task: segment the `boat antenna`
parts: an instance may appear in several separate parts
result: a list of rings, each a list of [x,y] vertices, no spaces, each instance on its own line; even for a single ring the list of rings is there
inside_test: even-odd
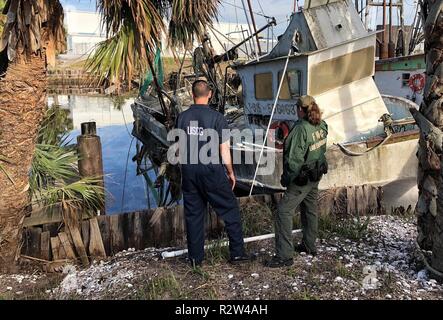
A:
[[[252,23],[253,28],[255,36],[256,36],[256,40],[258,52],[258,55],[261,56],[262,54],[262,52],[260,42],[259,35],[257,31],[257,28],[255,20],[254,13],[252,7],[251,0],[247,0],[248,5]],[[258,62],[258,59],[257,60]]]
[[[247,12],[244,0],[241,0],[242,4],[246,19],[248,25],[249,33],[250,35],[255,34],[252,31],[251,24],[249,18],[248,12]],[[257,61],[259,61],[259,55],[256,51],[255,44],[252,38],[251,39],[251,43],[252,43],[254,48],[254,52],[256,56]]]
[[[263,153],[269,132],[272,121],[279,98],[282,86],[285,78],[289,60],[294,51],[298,51],[295,39],[299,31],[295,30],[291,43],[282,74],[277,93],[273,106],[265,135],[263,141],[260,152],[251,186],[249,194],[249,198],[252,194],[253,190],[261,160],[263,155]]]

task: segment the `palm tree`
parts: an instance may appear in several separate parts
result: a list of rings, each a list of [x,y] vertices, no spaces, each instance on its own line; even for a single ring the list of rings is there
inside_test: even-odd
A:
[[[8,160],[1,165],[11,178],[9,179],[0,174],[0,188],[2,192],[0,198],[0,270],[8,271],[12,270],[19,255],[23,222],[29,202],[29,175],[39,126],[45,112],[47,79],[46,74],[46,47],[51,40],[55,48],[62,50],[63,39],[63,9],[59,1],[25,0],[7,0],[3,12],[8,15],[0,41],[0,148],[2,156]]]
[[[98,9],[102,15],[102,21],[108,33],[107,40],[98,45],[95,52],[91,55],[86,66],[89,71],[99,74],[102,79],[107,79],[118,86],[124,81],[129,83],[135,74],[145,73],[157,48],[161,46],[162,36],[167,28],[168,32],[167,40],[169,45],[174,48],[187,48],[191,46],[194,40],[200,40],[206,31],[206,27],[216,18],[218,5],[221,0],[142,0],[138,1],[124,0],[97,0]]]
[[[418,219],[418,243],[422,249],[432,251],[432,267],[443,272],[443,181],[442,177],[443,171],[442,145],[441,141],[442,137],[443,121],[442,111],[443,101],[443,0],[424,0],[422,11],[424,18],[425,47],[426,61],[426,73],[427,77],[423,101],[418,112],[413,112],[421,131],[418,155],[419,162],[418,175],[419,198],[416,208],[416,212]]]
[[[0,34],[2,33],[4,24],[6,20],[6,16],[0,14]],[[6,2],[5,0],[0,0],[0,12],[2,11],[5,6]]]
[[[4,12],[13,18],[6,22],[0,41],[0,148],[1,152],[0,189],[2,193],[0,200],[0,271],[10,271],[14,266],[19,255],[23,223],[29,201],[29,176],[39,127],[45,111],[47,82],[46,73],[47,64],[46,59],[47,52],[62,51],[64,44],[63,9],[58,0],[7,0]],[[169,32],[168,41],[171,46],[189,46],[193,40],[202,36],[206,27],[216,15],[218,0],[97,0],[98,8],[103,17],[103,24],[107,28],[109,39],[100,45],[91,60],[90,67],[116,83],[133,78],[134,74],[144,72],[149,64],[149,59],[161,42],[161,36],[165,29],[165,20],[169,22]]]

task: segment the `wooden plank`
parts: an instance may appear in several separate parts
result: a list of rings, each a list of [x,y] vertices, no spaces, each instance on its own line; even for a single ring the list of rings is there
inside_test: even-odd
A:
[[[68,235],[64,232],[60,232],[58,235],[61,245],[62,245],[68,259],[76,260],[76,256],[69,240]]]
[[[40,255],[42,259],[49,261],[50,259],[50,232],[48,231],[46,231],[41,233],[40,244],[41,253]]]
[[[133,220],[134,244],[134,248],[138,250],[144,249],[143,244],[143,235],[144,231],[143,226],[143,212],[136,212],[133,216]]]
[[[135,218],[137,212],[130,212],[132,213],[125,214],[124,217],[125,220],[123,233],[127,244],[128,249],[129,248],[136,248],[135,241],[135,236],[134,232],[135,232],[134,228]]]
[[[62,217],[60,213],[60,211],[56,210],[50,214],[44,213],[33,214],[29,217],[24,218],[24,227],[30,227],[40,225],[50,224],[62,222]],[[87,214],[83,214],[83,219],[89,219],[89,217]]]
[[[69,226],[69,231],[71,235],[77,255],[79,256],[83,266],[88,267],[89,265],[89,260],[86,251],[79,229],[75,226]]]
[[[30,228],[25,228],[23,229],[22,240],[23,242],[21,250],[21,254],[24,255],[28,255],[29,251],[30,241]]]
[[[57,237],[59,230],[59,224],[57,223],[53,223],[51,224],[44,224],[43,227],[43,232],[49,231],[50,233],[50,237]]]
[[[106,255],[112,255],[111,244],[110,220],[110,216],[102,215],[97,217],[97,221],[99,226],[100,233],[105,251]],[[91,228],[90,231],[91,233]]]
[[[89,249],[90,231],[89,232],[90,228],[89,226],[90,224],[89,220],[84,220],[86,221],[82,221],[81,226],[81,233],[83,241],[84,244],[87,252],[87,254],[89,254],[88,247]]]
[[[355,214],[359,216],[363,216],[365,213],[367,206],[367,205],[364,200],[364,191],[362,186],[355,186],[355,204],[356,210]]]
[[[186,230],[185,225],[184,210],[183,206],[176,206],[175,209],[175,213],[178,219],[179,223],[180,236],[181,244],[185,244],[186,240]]]
[[[346,192],[347,206],[347,215],[350,216],[354,215],[356,210],[355,195],[355,188],[350,186],[345,188],[347,193]]]
[[[175,240],[175,243],[178,245],[180,242],[178,234],[179,234],[179,228],[178,230],[179,224],[179,222],[176,216],[176,212],[174,207],[171,207],[170,210],[171,228],[171,232],[172,236]]]
[[[133,239],[133,221],[132,216],[136,213],[132,212],[131,213],[127,213],[120,215],[120,222],[122,231],[123,241],[123,249],[134,248]],[[132,246],[129,246],[129,242],[131,242]]]
[[[180,245],[184,244],[185,237],[184,236],[184,211],[182,206],[175,206],[174,209],[174,215],[175,223],[174,221],[175,226],[175,230],[176,238],[177,238]]]
[[[60,259],[64,260],[67,259],[67,255],[65,250],[64,249],[63,245],[60,242],[60,238],[59,241],[59,250],[58,254],[59,258]],[[58,239],[58,236],[57,237]]]
[[[140,218],[141,227],[143,238],[142,248],[152,247],[151,233],[149,227],[149,212],[151,211],[143,211],[145,212],[140,212],[139,218]]]
[[[143,217],[147,215],[146,212],[140,211],[142,212],[136,212],[128,214],[126,218],[125,230],[126,230],[125,234],[127,241],[127,248],[135,248],[136,250],[140,250],[145,248],[144,235],[145,230]]]
[[[56,237],[52,237],[50,238],[51,248],[53,260],[57,260],[61,259],[59,255],[60,247],[60,241],[58,237],[58,236]]]
[[[110,231],[111,247],[111,254],[113,255],[125,249],[125,244],[123,232],[123,215],[113,215],[109,216]]]
[[[170,224],[168,220],[168,210],[167,208],[163,208],[163,212],[161,216],[160,217],[161,233],[159,233],[159,241],[158,246],[161,247],[165,247],[169,245],[169,244],[173,245],[172,240],[170,234]]]
[[[151,233],[152,237],[152,245],[156,247],[160,247],[162,245],[164,234],[164,227],[163,218],[165,209],[163,208],[156,208],[152,213],[149,218],[149,232]]]
[[[167,213],[166,220],[167,226],[166,230],[169,236],[169,238],[170,240],[165,244],[165,246],[169,245],[167,243],[170,243],[175,246],[178,244],[175,231],[174,220],[174,208],[172,207],[168,207],[166,215]]]
[[[40,258],[41,251],[40,246],[40,241],[42,230],[41,228],[35,227],[30,227],[32,228],[27,228],[27,236],[26,247],[25,249],[26,255],[38,258]]]
[[[94,219],[90,219],[90,237],[89,250],[91,257],[98,258],[105,258],[106,256],[105,248],[103,242],[97,218],[92,218]]]

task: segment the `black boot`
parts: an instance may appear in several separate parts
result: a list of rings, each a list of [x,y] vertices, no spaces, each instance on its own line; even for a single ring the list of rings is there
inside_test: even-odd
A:
[[[303,242],[299,244],[295,246],[294,245],[294,250],[299,253],[304,252],[309,255],[315,256],[317,255],[317,251],[315,250],[311,250],[307,248]]]
[[[289,266],[293,265],[293,260],[292,258],[284,260],[276,256],[275,256],[270,260],[265,262],[265,266],[267,267],[274,268],[278,268],[282,267]]]
[[[231,257],[231,259],[229,261],[230,263],[235,265],[240,264],[247,263],[255,260],[255,256],[253,255],[249,255],[245,254],[241,256],[237,256]]]

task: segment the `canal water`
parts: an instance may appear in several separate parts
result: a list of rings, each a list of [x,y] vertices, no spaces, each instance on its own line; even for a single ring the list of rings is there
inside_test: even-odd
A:
[[[73,130],[68,133],[68,140],[75,144],[77,137],[80,133],[81,123],[92,121],[96,122],[97,128],[97,134],[101,137],[104,171],[105,175],[104,179],[106,194],[106,214],[113,214],[141,210],[156,207],[156,203],[144,177],[136,174],[137,165],[132,160],[136,153],[137,139],[131,135],[134,121],[131,108],[133,99],[122,100],[117,103],[111,98],[103,96],[78,96],[74,95],[68,96],[59,95],[50,97],[48,103],[50,107],[54,102],[71,112],[69,116],[72,121]],[[151,179],[155,181],[155,173],[152,171],[148,173]]]

